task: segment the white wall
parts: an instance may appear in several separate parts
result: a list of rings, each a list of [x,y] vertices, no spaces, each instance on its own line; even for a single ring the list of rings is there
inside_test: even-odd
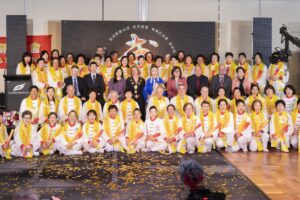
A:
[[[220,22],[219,42],[217,46],[219,53],[223,56],[226,51],[232,51],[236,56],[238,52],[245,51],[250,59],[252,52],[252,17],[259,17],[259,4],[261,7],[261,17],[272,17],[273,23],[273,48],[277,46],[284,47],[280,42],[281,36],[278,31],[282,24],[286,24],[290,33],[300,38],[300,0],[262,0],[260,5],[258,0],[220,0],[220,4],[215,0],[148,0],[149,4],[148,16],[148,20],[153,21],[213,21]],[[52,34],[52,48],[61,48],[61,38],[60,34],[61,28],[60,20],[102,20],[102,0],[27,0],[28,16],[28,34],[38,35],[41,34]],[[104,0],[104,20],[138,20],[138,0]],[[25,0],[0,0],[0,36],[6,36],[6,15],[21,14],[25,14]],[[298,86],[300,82],[299,78],[300,72],[297,67],[300,59],[300,53],[299,48],[291,45],[293,55],[290,61],[291,77],[291,83]],[[2,76],[0,73],[0,91],[3,91],[4,87]],[[220,10],[218,14],[218,7]]]

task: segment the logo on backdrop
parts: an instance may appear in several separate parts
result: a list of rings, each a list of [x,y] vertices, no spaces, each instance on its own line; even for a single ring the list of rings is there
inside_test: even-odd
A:
[[[17,85],[13,88],[13,92],[19,91],[23,89],[25,87],[25,83],[19,85]]]
[[[120,43],[120,38],[126,41],[123,44],[127,47],[120,52],[121,57],[126,55],[130,52],[133,52],[137,57],[140,55],[145,55],[146,52],[152,51],[160,46],[168,46],[171,53],[176,53],[176,49],[172,41],[169,41],[169,37],[164,32],[153,26],[142,24],[135,24],[126,26],[114,32],[108,39],[110,43],[114,43],[117,38],[116,42]]]

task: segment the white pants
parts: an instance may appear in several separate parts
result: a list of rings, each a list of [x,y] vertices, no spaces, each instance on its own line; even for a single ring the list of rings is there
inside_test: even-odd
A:
[[[83,147],[84,151],[91,153],[103,153],[104,151],[105,142],[102,138],[102,140],[99,141],[101,142],[99,142],[97,147],[91,147],[91,145],[87,142],[89,141],[84,141],[83,143]]]
[[[135,147],[135,151],[143,151],[145,148],[145,141],[143,140],[138,140],[136,146]],[[129,149],[126,143],[125,149],[128,150]]]
[[[163,151],[167,148],[167,144],[165,142],[161,142],[157,141],[159,142],[150,141],[146,141],[146,151]]]
[[[223,138],[219,137],[217,137],[216,142],[216,147],[219,149],[224,148],[222,147],[226,147],[225,146]]]
[[[71,149],[69,149],[68,150],[67,145],[61,145],[60,149],[60,153],[66,155],[81,155],[82,153],[81,148],[82,150],[82,143],[81,141],[77,141],[77,143],[73,145]]]
[[[178,144],[176,143],[178,142],[176,142],[169,144],[168,142],[167,144],[167,148],[169,153],[176,153]]]
[[[177,146],[177,150],[179,153],[182,146],[186,149],[187,152],[192,153],[195,151],[196,142],[196,138],[192,137],[189,137],[185,139],[181,139],[178,144]],[[183,144],[183,141],[186,140],[186,145]]]
[[[2,144],[0,144],[0,156],[4,157],[5,156],[5,152],[3,150],[2,145],[4,145],[4,143]],[[14,143],[11,139],[9,147],[10,148],[12,149],[12,146]],[[11,151],[11,153],[12,153],[12,152]]]
[[[265,150],[269,149],[267,148],[269,139],[269,134],[267,133],[263,133],[261,136],[262,143],[263,145],[263,149]],[[258,149],[258,147],[255,137],[252,137],[250,143],[249,147],[250,151],[257,151]]]
[[[12,153],[10,153],[14,156],[19,157],[23,157],[23,154],[20,146],[15,143],[12,143],[11,149],[12,147]],[[34,140],[36,141],[33,141],[32,146],[33,144],[32,150],[33,155],[34,153],[38,152],[38,151],[40,148],[41,144],[39,140]]]
[[[212,149],[214,142],[213,138],[206,138],[208,139],[204,139],[204,149],[203,153],[210,152]],[[200,146],[200,142],[198,139],[197,144],[198,148]]]
[[[247,151],[247,146],[249,139],[244,136],[242,136],[238,138],[237,141],[236,145],[233,145],[232,148],[232,152],[236,152],[240,150],[241,148],[243,151]]]
[[[107,142],[106,141],[105,148],[104,146],[105,151],[110,152],[114,151],[119,152],[123,149],[125,149],[126,145],[125,138],[123,136],[119,136],[121,137],[118,137],[119,143],[112,145]]]
[[[298,140],[299,138],[298,137],[300,136],[296,135],[292,135],[290,138],[290,146],[291,144],[293,148],[298,149]]]

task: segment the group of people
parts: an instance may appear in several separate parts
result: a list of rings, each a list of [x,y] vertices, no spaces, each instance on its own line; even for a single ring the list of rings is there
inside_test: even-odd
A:
[[[109,56],[105,56],[103,47],[98,47],[96,53],[88,63],[84,55],[78,55],[75,63],[73,54],[69,53],[65,57],[60,55],[57,50],[53,50],[50,55],[44,50],[34,65],[30,53],[24,53],[22,60],[17,67],[17,74],[24,75],[31,75],[33,85],[30,89],[30,95],[22,101],[20,108],[21,121],[9,135],[1,122],[0,154],[9,158],[13,156],[30,157],[41,154],[51,154],[56,151],[66,155],[82,154],[83,152],[98,153],[114,151],[120,151],[130,153],[150,151],[158,151],[164,153],[192,153],[196,152],[204,153],[216,148],[232,152],[243,151],[268,151],[268,144],[270,140],[272,147],[288,152],[291,147],[298,149],[300,118],[300,102],[296,96],[294,87],[287,84],[289,77],[289,72],[285,63],[279,60],[268,68],[264,65],[262,56],[259,52],[253,56],[254,62],[252,66],[247,61],[245,53],[239,53],[237,65],[234,61],[234,55],[230,52],[225,53],[225,64],[219,64],[220,56],[216,53],[212,53],[210,57],[210,64],[206,64],[205,57],[201,55],[197,56],[194,64],[193,58],[181,51],[175,56],[168,54],[163,57],[159,56],[154,57],[151,52],[136,57],[132,52],[120,58],[116,51],[112,51]]]

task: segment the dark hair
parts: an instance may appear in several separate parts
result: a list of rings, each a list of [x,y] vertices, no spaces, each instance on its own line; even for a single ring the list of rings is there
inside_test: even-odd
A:
[[[153,68],[159,69],[158,68],[155,64],[154,64],[152,64],[150,69],[150,73]]]
[[[142,58],[145,59],[145,56],[143,55],[139,55],[138,58],[138,60]]]
[[[85,62],[86,58],[84,54],[81,53],[77,55],[76,58],[76,63],[78,63],[78,60],[81,56],[83,59],[85,64]]]
[[[222,89],[226,92],[225,88],[223,87],[219,87],[217,91],[217,93]]]
[[[153,54],[153,53],[149,51],[150,52],[145,53],[145,59],[147,59],[147,56],[150,55],[151,55],[152,60],[151,58],[152,62],[154,57]]]
[[[94,61],[93,61],[89,63],[89,66],[91,66],[95,64],[97,67],[97,63]]]
[[[50,116],[54,115],[57,119],[57,113],[55,112],[50,112],[47,117],[49,120]]]
[[[52,58],[50,63],[52,67],[53,65],[53,61],[56,60],[58,61],[58,66],[60,62],[58,57],[53,57],[55,58]]]
[[[29,91],[30,93],[32,89],[37,89],[35,90],[39,91],[38,87],[36,85],[32,85],[29,89]]]
[[[106,56],[104,60],[105,62],[108,58],[109,59],[112,61],[112,60],[111,56]]]
[[[66,57],[65,58],[62,54],[59,58],[59,66],[61,66],[61,60],[64,59],[65,61],[66,62],[67,62]]]
[[[258,85],[259,84],[255,84],[253,83],[252,82],[250,90],[251,92],[253,88],[256,87],[258,88],[258,91],[260,91],[260,89]],[[252,95],[252,92],[251,93]]]
[[[129,66],[128,57],[126,56],[122,56],[120,62],[120,68],[122,65],[122,61],[125,59],[127,59],[127,63],[126,67],[129,68]]]
[[[118,70],[121,70],[121,78],[125,78],[124,77],[123,69],[121,67],[117,67],[114,71],[114,75],[113,82],[116,83],[117,83],[118,80],[117,79],[116,75]]]
[[[215,52],[213,52],[210,56],[210,61],[212,61],[212,58],[214,55],[217,56],[217,60],[219,63],[220,58],[219,54]]]
[[[50,86],[51,87],[48,87],[46,91],[47,91],[47,92],[51,89],[55,91],[54,87]]]
[[[243,52],[242,52],[238,54],[238,57],[243,56],[246,58],[246,54]]]
[[[40,57],[41,58],[38,58],[36,62],[37,64],[41,61],[45,62],[44,58]]]
[[[239,87],[235,87],[233,90],[233,95],[237,89],[241,94],[241,91]]]
[[[127,55],[128,60],[130,59],[128,58],[132,55],[134,58],[135,61],[136,57],[134,53],[133,52],[129,52]]]
[[[242,67],[238,67],[236,68],[236,72],[237,74],[239,70],[242,70],[245,74],[246,70]]]
[[[264,94],[267,95],[267,90],[271,89],[275,95],[276,92],[275,89],[272,85],[268,84],[264,89]]]
[[[173,68],[171,72],[171,79],[175,79],[175,75],[174,74],[176,70],[179,70],[180,73],[179,78],[182,78],[182,72],[180,67],[177,66],[173,67]]]
[[[46,54],[47,54],[49,58],[49,53],[45,50],[43,50],[42,52],[41,50],[40,57],[41,58]]]
[[[277,100],[275,103],[275,107],[276,107],[280,104],[282,104],[285,108],[286,106],[285,100],[284,102],[282,99],[281,99]]]
[[[255,99],[252,103],[251,108],[252,111],[256,110],[254,109],[254,105],[258,102],[260,105],[262,110],[262,103],[259,99]]]
[[[231,56],[233,59],[234,56],[232,52],[226,52],[225,54],[225,58],[229,56]]]
[[[201,106],[205,104],[209,105],[210,107],[210,105],[209,101],[204,101],[206,100],[202,101]]]
[[[71,68],[71,69],[75,69],[79,70],[79,67],[77,65],[73,65]]]
[[[23,118],[27,115],[29,115],[31,119],[32,117],[32,112],[28,110],[25,110],[22,114],[22,118]]]
[[[296,94],[295,88],[291,85],[286,85],[284,89],[284,93],[286,96],[286,90],[288,89],[292,90],[294,96],[295,92]]]
[[[196,57],[196,64],[197,62],[197,61],[200,57],[203,58],[204,62],[206,60],[205,56],[201,54],[198,54]]]
[[[108,111],[115,109],[118,113],[118,107],[115,105],[111,105],[108,107]]]
[[[166,109],[167,110],[170,108],[168,107],[172,107],[175,111],[176,109],[176,108],[173,104],[169,104]]]
[[[48,92],[51,88],[54,92],[54,95],[55,93],[55,88],[50,86],[51,87],[48,87],[46,91]],[[55,103],[55,95],[53,96],[53,100]],[[48,103],[49,101],[48,95],[47,94]]]
[[[118,52],[114,50],[110,52],[110,56],[111,58],[114,54],[118,54]]]
[[[245,101],[241,99],[237,99],[236,102],[236,106],[238,106],[238,104],[243,103],[241,104],[245,105]]]
[[[297,102],[297,106],[300,102],[300,98],[298,98]]]
[[[23,53],[21,62],[23,63],[24,67],[26,66],[25,59],[25,57],[30,57],[30,60],[28,64],[31,65],[32,63],[32,54],[30,52],[26,52],[24,53]]]
[[[256,52],[253,56],[253,60],[255,60],[255,57],[258,56],[259,56],[262,61],[263,61],[263,57],[261,53],[260,52]]]
[[[70,56],[72,56],[73,60],[74,58],[74,54],[70,52],[66,54],[66,58]]]
[[[140,114],[141,112],[141,110],[139,108],[135,108],[133,111],[134,114],[137,110]]]
[[[222,98],[222,100],[221,98],[218,102],[218,108],[220,106],[221,102],[225,102],[227,106],[228,104],[227,100],[226,100]]]
[[[99,57],[101,60],[102,56],[101,55],[96,53],[97,54],[94,54],[93,58]]]
[[[188,102],[189,103],[185,103],[183,107],[184,112],[186,108],[186,107],[190,105],[190,107],[191,105],[194,110],[194,105],[193,107],[192,103]]]
[[[163,61],[164,60],[162,56],[159,55],[155,57],[155,62],[159,59],[161,59],[162,63]]]
[[[151,106],[149,109],[150,112],[153,108],[154,109],[157,111],[157,110],[156,106]]]
[[[97,91],[96,90],[92,88],[93,89],[90,89],[88,94],[91,94],[92,92],[96,94],[97,96]]]
[[[75,113],[75,114],[78,119],[78,115],[75,110],[71,110],[68,114],[69,117],[71,113]]]
[[[177,58],[180,62],[185,60],[185,52],[183,50],[179,50],[177,53]],[[179,54],[182,53],[184,55],[183,60],[179,60]]]
[[[88,117],[91,113],[95,115],[97,119],[97,113],[94,109],[90,109],[87,113],[87,115]]]
[[[51,58],[53,58],[53,53],[56,52],[57,52],[59,58],[60,54],[61,53],[57,50],[59,49],[53,49],[51,52]]]

